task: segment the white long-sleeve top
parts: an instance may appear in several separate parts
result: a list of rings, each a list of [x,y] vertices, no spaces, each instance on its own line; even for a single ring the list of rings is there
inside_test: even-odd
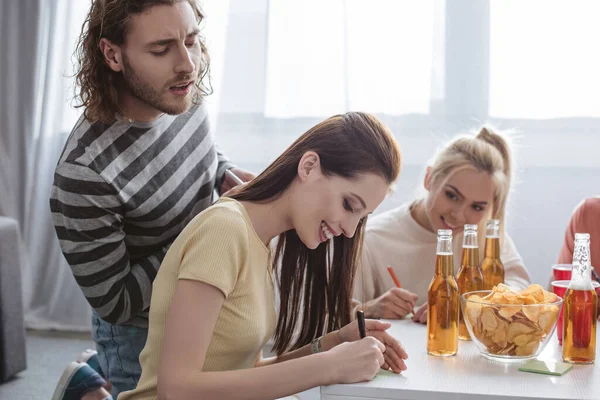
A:
[[[404,205],[371,218],[367,225],[361,263],[358,269],[354,287],[354,299],[362,303],[378,297],[395,286],[387,270],[388,265],[392,267],[403,288],[418,295],[417,307],[427,301],[428,288],[435,271],[437,235],[420,226],[410,213],[410,203]],[[505,233],[501,249],[501,260],[505,269],[505,283],[518,289],[526,288],[530,283],[530,276],[511,238]],[[461,264],[461,251],[462,243],[455,238],[453,242],[454,254],[454,270],[456,275]]]

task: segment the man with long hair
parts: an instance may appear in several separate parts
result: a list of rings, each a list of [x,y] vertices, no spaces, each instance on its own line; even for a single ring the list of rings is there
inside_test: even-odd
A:
[[[221,193],[236,185],[224,172],[229,169],[244,180],[252,180],[253,174],[236,168],[217,149],[210,130],[203,97],[209,93],[209,58],[199,28],[204,16],[194,0],[94,0],[82,29],[76,52],[78,63],[76,96],[84,112],[70,135],[56,168],[50,202],[54,223],[62,250],[82,291],[93,309],[92,332],[98,351],[89,363],[75,362],[67,368],[57,391],[59,398],[81,397],[82,393],[70,392],[69,383],[78,372],[86,382],[101,377],[85,371],[91,366],[112,384],[113,395],[134,388],[141,373],[138,357],[146,342],[152,283],[169,246],[192,218],[211,204],[215,190]]]

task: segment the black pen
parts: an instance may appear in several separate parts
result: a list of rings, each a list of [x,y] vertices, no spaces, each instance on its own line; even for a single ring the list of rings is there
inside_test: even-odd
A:
[[[357,310],[356,314],[357,318],[359,331],[360,337],[361,339],[366,337],[365,324],[364,314],[362,310]]]

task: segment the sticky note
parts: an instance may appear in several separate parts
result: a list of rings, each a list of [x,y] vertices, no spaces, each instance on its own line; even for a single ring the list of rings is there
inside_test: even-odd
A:
[[[519,369],[520,371],[538,373],[558,376],[562,375],[568,371],[572,368],[572,364],[553,361],[549,361],[531,360],[522,365]]]
[[[399,375],[391,371],[380,369],[377,374],[374,378],[373,380],[389,378],[390,377],[398,377]]]

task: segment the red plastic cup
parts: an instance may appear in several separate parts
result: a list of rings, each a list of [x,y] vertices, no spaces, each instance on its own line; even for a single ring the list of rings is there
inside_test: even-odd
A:
[[[551,283],[553,290],[553,292],[564,300],[565,295],[570,282],[570,278],[569,280],[556,280]],[[562,346],[563,328],[563,307],[561,307],[556,328],[557,335],[559,344]],[[554,265],[553,268],[554,271]]]
[[[556,280],[551,283],[553,290],[553,292],[564,300],[564,297],[568,288],[570,282],[570,278],[569,280]],[[562,306],[560,311],[557,323],[556,331],[559,344],[562,346],[563,330],[563,316],[564,302]],[[597,295],[600,296],[600,283],[593,281],[592,283],[595,289]]]
[[[553,280],[557,281],[564,280],[569,280],[571,279],[572,271],[572,264],[555,264],[552,266],[553,274]]]

